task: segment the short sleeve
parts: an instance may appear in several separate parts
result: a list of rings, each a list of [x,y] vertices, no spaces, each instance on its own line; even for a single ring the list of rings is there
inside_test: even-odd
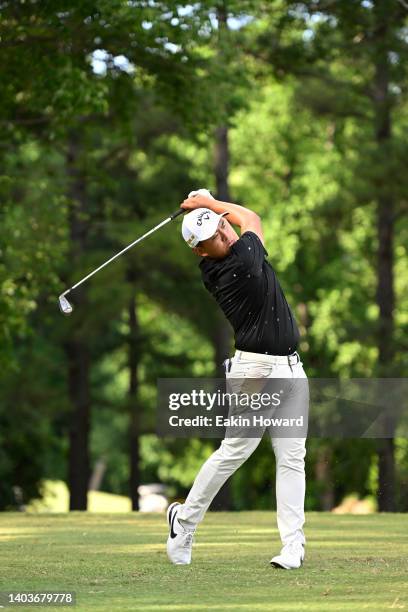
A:
[[[246,231],[241,236],[231,247],[231,251],[246,270],[250,273],[256,275],[260,275],[262,272],[263,261],[268,254],[259,237],[253,231]]]

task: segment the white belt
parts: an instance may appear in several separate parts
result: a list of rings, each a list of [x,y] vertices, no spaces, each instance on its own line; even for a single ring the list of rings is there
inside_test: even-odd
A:
[[[234,356],[234,360],[239,361],[252,361],[271,364],[294,365],[300,362],[300,355],[296,352],[290,355],[273,355],[258,353],[249,352],[237,350]]]

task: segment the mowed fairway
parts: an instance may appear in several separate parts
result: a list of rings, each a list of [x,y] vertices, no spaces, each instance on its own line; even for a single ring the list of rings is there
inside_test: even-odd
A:
[[[287,571],[272,569],[268,560],[281,549],[273,512],[244,512],[240,513],[208,513],[204,522],[197,533],[192,566],[177,567],[168,563],[165,551],[167,532],[164,515],[131,514],[97,515],[74,513],[67,515],[52,515],[0,514],[1,562],[0,590],[75,590],[77,594],[77,610],[308,610],[369,610],[408,609],[408,514],[387,514],[358,516],[323,513],[308,513],[306,526],[307,548],[305,565],[299,570]]]

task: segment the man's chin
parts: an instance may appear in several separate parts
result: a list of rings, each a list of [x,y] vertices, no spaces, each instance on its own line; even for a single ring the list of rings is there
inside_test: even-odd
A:
[[[225,252],[225,253],[220,256],[219,259],[223,259],[227,257],[230,253],[231,251],[231,247],[228,247]]]
[[[232,242],[231,246],[228,246],[224,252],[219,253],[211,255],[208,256],[212,259],[219,260],[225,259],[229,254],[230,254],[231,250]]]

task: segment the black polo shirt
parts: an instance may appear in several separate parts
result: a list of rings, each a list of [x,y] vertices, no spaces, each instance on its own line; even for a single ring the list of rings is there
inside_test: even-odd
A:
[[[276,355],[287,355],[296,351],[299,340],[299,331],[295,320],[273,268],[265,258],[268,254],[258,236],[251,231],[247,231],[233,244],[227,257],[221,260],[204,257],[199,264],[204,284],[207,289],[214,297],[234,329],[236,349],[251,352]]]

